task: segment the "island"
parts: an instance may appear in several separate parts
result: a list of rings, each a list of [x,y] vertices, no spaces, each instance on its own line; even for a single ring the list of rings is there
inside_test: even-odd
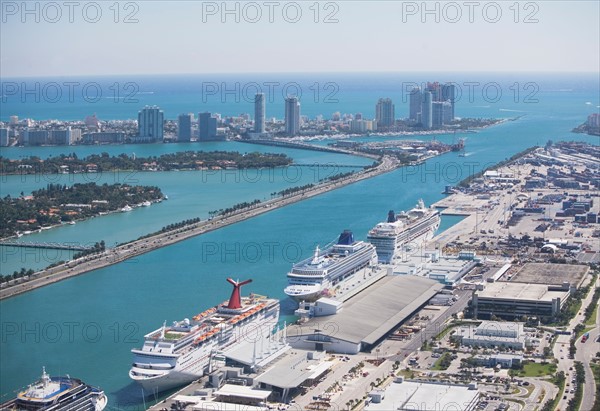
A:
[[[225,151],[214,151],[210,152],[198,151],[184,151],[157,156],[145,157],[123,154],[116,156],[111,156],[107,153],[95,154],[82,158],[78,157],[76,153],[64,154],[54,157],[50,157],[44,160],[34,156],[17,160],[0,157],[0,174],[11,174],[60,173],[64,174],[75,173],[89,173],[122,170],[141,171],[206,170],[263,168],[269,168],[287,166],[294,160],[285,154],[260,153],[258,152],[244,153]]]
[[[133,186],[125,184],[99,185],[95,183],[83,183],[70,186],[58,184],[48,184],[46,188],[33,191],[31,195],[24,195],[14,198],[8,195],[0,200],[0,238],[4,238],[23,235],[36,230],[46,229],[63,224],[74,224],[76,220],[81,220],[113,212],[121,211],[125,212],[139,206],[149,206],[154,202],[160,202],[165,198],[159,187],[151,186]]]

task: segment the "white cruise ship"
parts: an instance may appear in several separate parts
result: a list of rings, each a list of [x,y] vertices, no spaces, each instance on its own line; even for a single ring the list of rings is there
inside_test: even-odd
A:
[[[288,285],[283,292],[295,300],[311,302],[322,296],[327,295],[336,284],[354,274],[359,270],[369,265],[376,263],[377,259],[374,246],[366,242],[360,241],[354,241],[352,232],[346,229],[340,236],[337,243],[328,247],[322,252],[317,246],[313,257],[304,260],[294,265],[288,275]]]
[[[240,287],[252,281],[236,282],[230,278],[226,280],[234,286],[230,299],[195,316],[192,320],[186,319],[175,323],[171,326],[163,326],[145,336],[143,348],[131,350],[134,357],[132,367],[129,373],[130,378],[139,383],[148,394],[165,390],[192,382],[210,371],[215,361],[223,359],[222,352],[244,342],[248,344],[260,338],[267,338],[277,323],[279,316],[279,300],[251,294],[247,297],[240,297]]]
[[[419,200],[418,204],[407,213],[403,212],[396,215],[393,211],[389,212],[387,221],[378,224],[368,232],[367,240],[375,246],[379,263],[387,264],[391,263],[397,250],[405,245],[409,242],[419,238],[424,240],[432,238],[440,223],[440,214],[434,207],[427,208],[422,200]]]

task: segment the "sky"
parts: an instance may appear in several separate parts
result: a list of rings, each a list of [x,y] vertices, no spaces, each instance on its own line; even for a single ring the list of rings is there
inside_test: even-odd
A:
[[[0,78],[23,77],[131,74],[322,72],[407,72],[430,71],[455,72],[600,72],[599,1],[427,1],[257,1],[253,2],[219,1],[34,1],[25,2],[0,0]]]

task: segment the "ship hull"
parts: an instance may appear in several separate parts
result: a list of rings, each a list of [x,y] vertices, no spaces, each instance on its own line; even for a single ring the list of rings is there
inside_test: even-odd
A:
[[[140,380],[135,380],[142,388],[144,392],[144,395],[150,395],[156,392],[160,392],[176,388],[190,383],[202,377],[202,375],[194,375],[178,372],[180,371],[172,371],[159,377]]]

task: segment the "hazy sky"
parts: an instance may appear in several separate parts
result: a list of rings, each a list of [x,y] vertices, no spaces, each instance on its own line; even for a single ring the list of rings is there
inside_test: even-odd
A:
[[[542,1],[524,2],[502,1],[413,2],[409,1],[334,1],[330,2],[298,1],[215,2],[185,1],[88,2],[84,1],[28,2],[26,11],[21,1],[0,1],[2,16],[0,31],[0,73],[2,77],[27,76],[248,72],[441,71],[579,71],[598,72],[600,63],[599,1]]]

